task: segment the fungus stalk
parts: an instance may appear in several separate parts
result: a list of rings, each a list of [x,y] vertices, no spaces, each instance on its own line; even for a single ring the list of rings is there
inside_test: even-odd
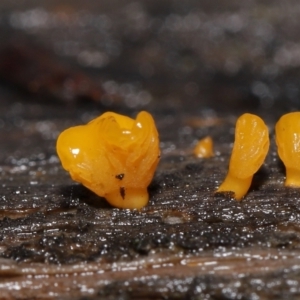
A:
[[[249,191],[253,176],[261,166],[267,154],[269,147],[269,142],[268,129],[262,119],[255,115],[249,114],[248,113],[242,115],[237,121],[235,131],[235,140],[230,160],[228,173],[224,181],[218,189],[217,192],[221,192],[230,191],[234,193],[234,198],[237,200],[241,200],[244,195]]]

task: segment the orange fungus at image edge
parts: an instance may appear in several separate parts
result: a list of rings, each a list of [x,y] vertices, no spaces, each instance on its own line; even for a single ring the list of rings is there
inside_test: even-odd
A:
[[[296,188],[300,188],[300,112],[292,112],[282,116],[277,123],[275,128],[276,138],[276,142],[278,150],[278,154],[285,166],[286,171],[286,175],[285,186]]]

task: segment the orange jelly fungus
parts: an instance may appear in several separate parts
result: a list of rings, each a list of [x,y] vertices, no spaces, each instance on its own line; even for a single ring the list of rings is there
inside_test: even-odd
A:
[[[275,129],[276,133],[276,142],[278,149],[278,154],[280,158],[283,162],[285,166],[286,170],[286,176],[285,185],[292,187],[300,187],[300,112],[293,112],[284,115],[280,118],[276,125]]]
[[[199,158],[208,158],[213,156],[213,141],[211,137],[208,136],[204,138],[200,140],[199,140],[194,149],[194,155]]]
[[[62,132],[58,138],[57,143],[57,152],[63,166],[70,174],[73,180],[79,182],[100,196],[105,197],[108,202],[113,206],[121,208],[139,209],[145,206],[148,202],[149,197],[147,188],[152,179],[159,160],[160,154],[158,133],[153,118],[149,113],[142,111],[137,116],[136,120],[111,112],[107,112],[85,125],[81,126],[72,127]]]
[[[239,201],[247,192],[251,184],[254,173],[260,168],[267,154],[269,147],[269,140],[268,129],[262,119],[255,115],[246,113],[239,117],[236,124],[235,133],[235,140],[230,161],[228,173],[224,181],[216,192],[230,191],[234,192],[234,198]]]

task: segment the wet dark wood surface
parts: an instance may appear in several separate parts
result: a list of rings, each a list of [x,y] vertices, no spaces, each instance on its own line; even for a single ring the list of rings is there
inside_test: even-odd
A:
[[[213,5],[203,1],[148,1],[132,2],[110,1],[64,2],[31,1],[19,3],[2,1],[0,17],[0,106],[0,299],[297,299],[300,295],[300,227],[299,218],[300,190],[284,188],[284,168],[277,156],[274,138],[274,126],[280,115],[288,111],[299,109],[299,45],[298,23],[300,8],[296,0],[284,4],[280,1],[249,1],[242,4],[236,1],[216,1]],[[138,111],[147,110],[153,114],[160,132],[162,156],[156,174],[149,188],[150,198],[149,205],[139,211],[116,209],[80,185],[73,182],[62,168],[56,154],[55,143],[59,132],[70,126],[85,123],[108,110],[135,116]],[[232,145],[236,118],[243,112],[253,112],[263,117],[270,130],[271,147],[265,163],[255,177],[249,193],[239,204],[228,195],[214,193],[226,174]],[[215,156],[208,159],[198,159],[191,152],[197,140],[208,135],[213,137]]]

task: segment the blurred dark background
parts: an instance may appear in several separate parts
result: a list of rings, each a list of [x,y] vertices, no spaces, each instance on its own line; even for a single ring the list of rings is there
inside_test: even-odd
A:
[[[300,62],[298,21],[300,13],[300,4],[296,1],[223,1],[219,0],[211,2],[203,1],[92,1],[0,1],[1,48],[10,47],[12,43],[21,49],[19,55],[26,49],[30,49],[28,56],[34,61],[42,50],[44,55],[37,64],[42,64],[50,55],[53,62],[66,64],[81,71],[91,80],[104,89],[112,98],[98,94],[93,96],[87,92],[87,98],[97,98],[104,106],[108,106],[118,98],[125,107],[137,109],[162,105],[185,108],[191,106],[195,110],[209,107],[224,110],[240,109],[245,110],[268,110],[279,107],[288,110],[299,108],[299,68]],[[77,95],[74,86],[69,82],[58,91],[50,84],[43,93],[54,94],[61,100],[73,101]],[[17,75],[9,74],[5,68],[1,73],[4,87],[7,83],[37,92],[29,88],[32,78],[26,76],[18,83]],[[42,71],[35,66],[31,73],[38,72],[40,77],[47,76],[47,72],[56,72],[49,67],[43,67]],[[28,74],[28,63],[17,72]],[[1,61],[9,59],[6,51],[6,56],[2,55]],[[18,60],[15,56],[10,60]]]

